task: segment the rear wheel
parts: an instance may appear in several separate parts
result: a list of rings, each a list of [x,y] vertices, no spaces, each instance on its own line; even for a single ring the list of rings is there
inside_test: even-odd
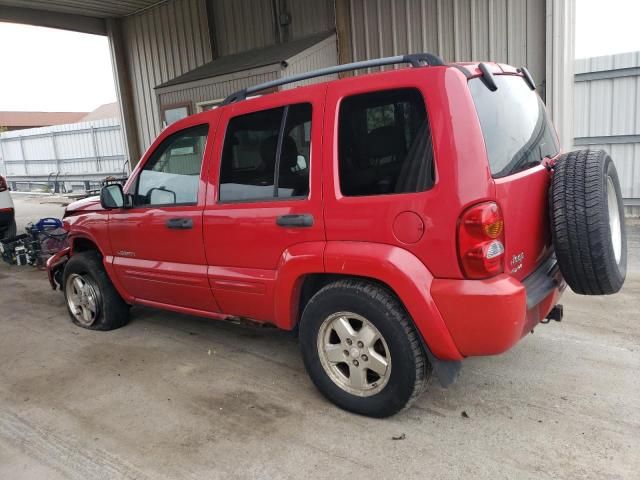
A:
[[[73,322],[77,325],[92,330],[112,330],[123,326],[127,323],[129,316],[129,307],[119,295],[105,272],[100,255],[96,252],[88,251],[73,255],[65,266],[63,283],[65,296],[69,313]]]
[[[300,341],[305,366],[313,382],[323,395],[341,408],[364,415],[376,417],[389,416],[410,405],[423,390],[430,376],[431,369],[414,326],[397,298],[381,286],[357,280],[340,280],[326,286],[316,293],[306,306],[300,324]]]
[[[626,276],[627,246],[623,204],[617,172],[614,164],[609,155],[601,150],[583,150],[571,152],[560,157],[554,168],[554,173],[550,190],[551,230],[555,251],[562,274],[574,292],[587,295],[615,294],[623,285]]]

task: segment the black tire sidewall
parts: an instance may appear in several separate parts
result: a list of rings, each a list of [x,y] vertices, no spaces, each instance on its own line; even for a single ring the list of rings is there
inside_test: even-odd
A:
[[[557,259],[562,273],[567,283],[575,293],[586,295],[605,295],[617,293],[622,286],[626,277],[627,247],[626,230],[624,218],[624,208],[617,171],[611,158],[604,150],[580,150],[564,154],[557,159],[549,192],[550,226]],[[621,246],[620,260],[616,262],[612,240],[608,204],[608,178],[612,181],[617,201],[620,220]]]
[[[306,305],[300,325],[300,343],[306,368],[312,380],[319,390],[331,401],[345,410],[373,417],[386,417],[402,409],[414,392],[416,375],[416,360],[407,334],[397,317],[401,309],[389,309],[388,305],[375,299],[364,297],[356,290],[345,288],[335,288],[329,290],[321,291]],[[334,383],[325,371],[320,360],[317,348],[317,339],[321,325],[327,317],[339,311],[347,311],[359,314],[367,319],[378,329],[385,340],[389,349],[391,358],[391,375],[383,390],[376,394],[368,397],[359,397],[344,390]]]
[[[116,291],[108,277],[102,265],[101,258],[99,255],[93,252],[82,252],[72,256],[65,266],[63,278],[63,287],[66,287],[68,277],[72,274],[77,274],[88,278],[99,291],[100,303],[98,316],[92,325],[88,326],[79,323],[69,308],[67,301],[67,309],[72,320],[78,326],[92,330],[106,331],[114,329],[124,325],[128,319],[128,307]],[[65,302],[67,293],[65,290]]]

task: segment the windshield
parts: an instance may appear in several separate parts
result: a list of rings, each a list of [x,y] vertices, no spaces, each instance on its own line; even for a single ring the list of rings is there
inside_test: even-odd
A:
[[[522,77],[510,75],[495,75],[495,81],[498,88],[492,93],[479,78],[470,80],[469,85],[479,118],[485,142],[491,172],[494,178],[498,178],[513,174],[539,164],[546,156],[555,156],[559,151],[559,146],[555,132],[549,119],[543,102],[535,92],[530,89]]]

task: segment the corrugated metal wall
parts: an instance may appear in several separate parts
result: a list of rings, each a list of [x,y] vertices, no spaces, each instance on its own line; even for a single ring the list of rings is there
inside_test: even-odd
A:
[[[288,60],[289,66],[283,70],[283,77],[291,76],[310,71],[336,65],[338,63],[337,44],[337,40],[335,34]],[[333,75],[304,81],[289,85],[286,85],[282,88],[293,88],[298,86],[311,84],[338,78],[338,75]]]
[[[217,54],[222,56],[275,44],[277,40],[277,33],[275,29],[274,16],[271,1],[259,0],[210,0],[213,8],[213,13]]]
[[[289,27],[289,33],[290,39],[294,39],[313,34],[335,29],[335,8],[333,0],[288,0],[284,2],[280,0],[284,9],[288,12],[291,17],[291,23]]]
[[[57,173],[63,176],[73,175],[94,178],[102,178],[114,174],[120,175],[124,170],[125,154],[119,119],[115,118],[95,121],[6,132],[0,134],[0,158],[4,164],[0,171],[5,171],[10,180],[27,179],[41,179]]]
[[[132,86],[134,106],[139,137],[140,150],[144,152],[159,132],[161,123],[154,87],[212,60],[209,32],[205,0],[170,0],[165,3],[141,13],[123,19],[123,28],[124,40],[127,46],[127,63],[129,67]]]
[[[165,3],[141,13],[124,19],[123,27],[131,79],[141,151],[146,149],[158,132],[161,124],[154,87],[212,60],[206,5],[208,1],[213,18],[216,48],[219,56],[274,43],[279,36],[290,39],[335,28],[335,0],[277,0],[277,9],[290,15],[290,25],[278,28],[274,21],[273,2],[269,0],[170,0]],[[539,85],[545,87],[546,0],[348,0],[351,15],[350,30],[351,55],[354,61],[399,53],[426,51],[438,53],[448,60],[495,60],[528,67]],[[198,98],[210,98],[214,95],[223,96],[235,86],[194,95]],[[544,97],[544,87],[539,91]]]
[[[331,66],[337,64],[337,54],[336,39],[335,35],[322,41],[310,48],[287,60],[289,65],[284,69],[279,65],[273,65],[235,73],[181,85],[166,87],[160,90],[159,97],[160,105],[168,105],[189,102],[193,102],[194,106],[198,103],[224,99],[230,94],[253,85],[277,79],[282,75],[289,76],[315,69]],[[329,79],[337,77],[335,76],[295,83],[293,86],[298,86]]]
[[[545,84],[545,15],[546,9],[544,0],[396,0],[392,1],[372,0],[350,0],[351,20],[351,46],[354,61],[406,53],[425,52],[437,53],[447,61],[491,60],[507,63],[516,66],[526,65],[540,86]]]
[[[161,123],[154,87],[212,60],[212,56],[207,15],[207,2],[211,2],[218,55],[225,55],[275,43],[276,33],[271,0],[171,0],[134,16],[123,18],[124,41],[127,46],[127,61],[130,71],[140,149],[144,152],[159,132]],[[333,0],[292,0],[281,5],[291,14],[289,38],[293,38],[334,28]],[[222,86],[218,89],[202,92],[193,92],[196,97],[208,100],[213,95],[225,96],[229,92],[248,85],[243,82]]]
[[[214,82],[210,81],[199,82],[195,85],[178,85],[172,88],[163,89],[163,93],[159,95],[160,105],[167,105],[185,102],[193,102],[195,109],[195,104],[214,100],[223,99],[232,93],[247,87],[260,83],[273,80],[279,78],[279,66],[273,66],[268,69],[241,72],[241,75],[233,74],[217,77]]]
[[[574,149],[601,148],[609,152],[616,165],[621,183],[622,193],[628,205],[626,213],[640,216],[640,51],[622,54],[582,59],[575,61],[574,114]]]
[[[278,12],[288,14],[290,18],[290,23],[280,27],[280,34],[275,23],[274,2],[270,0],[209,0],[212,8],[216,42],[216,48],[219,56],[231,54],[275,44],[282,34],[282,40],[291,40],[312,34],[331,30],[335,28],[334,0],[276,0],[275,4]]]

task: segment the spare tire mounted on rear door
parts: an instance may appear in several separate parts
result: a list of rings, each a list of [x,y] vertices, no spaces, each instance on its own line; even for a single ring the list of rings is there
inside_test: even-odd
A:
[[[623,206],[618,177],[615,166],[609,155],[601,150],[581,150],[562,155],[555,165],[549,196],[551,232],[557,259],[563,276],[574,292],[587,295],[599,295],[616,293],[622,286],[626,275],[627,247]]]

